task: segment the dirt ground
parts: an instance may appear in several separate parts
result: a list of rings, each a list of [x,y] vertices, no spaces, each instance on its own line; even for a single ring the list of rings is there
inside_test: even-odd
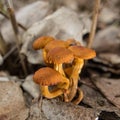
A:
[[[61,40],[66,41],[70,39],[77,41],[70,44],[72,46],[80,44],[86,48],[88,47],[90,33],[93,20],[94,8],[95,0],[37,0],[18,0],[13,1],[12,6],[7,5],[7,4],[4,0],[0,0],[0,120],[120,120],[120,0],[101,0],[98,16],[97,24],[94,38],[91,47],[92,50],[95,50],[96,56],[89,60],[84,59],[84,66],[79,74],[77,86],[83,93],[83,98],[79,104],[74,104],[73,100],[78,97],[78,92],[70,102],[65,102],[63,96],[59,96],[50,100],[45,97],[40,97],[41,93],[40,92],[39,85],[33,81],[33,76],[38,69],[48,66],[45,62],[42,55],[42,50],[34,50],[32,46],[34,41],[39,37],[46,36],[52,36],[57,40]],[[17,23],[14,22],[12,27],[10,14],[7,8],[9,7],[14,8],[15,17]],[[66,76],[73,73],[65,72]],[[13,26],[17,26],[14,30]],[[64,68],[66,67],[64,64]]]

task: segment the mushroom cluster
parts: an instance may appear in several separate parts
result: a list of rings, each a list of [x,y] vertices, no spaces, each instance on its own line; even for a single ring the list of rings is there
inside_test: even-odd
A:
[[[79,75],[81,71],[84,64],[84,60],[87,60],[95,57],[96,56],[96,52],[93,50],[92,49],[81,46],[81,44],[77,41],[73,39],[69,39],[65,41],[61,40],[58,40],[50,36],[44,36],[37,39],[33,42],[33,48],[34,50],[38,50],[42,49],[43,53],[43,57],[46,64],[46,67],[40,69],[36,71],[33,77],[34,82],[40,85],[40,89],[42,93],[43,96],[49,99],[54,98],[58,96],[62,96],[64,101],[67,102],[71,102],[71,101],[75,104],[79,104],[83,98],[83,93],[81,89],[79,88],[78,87],[78,83]],[[78,96],[75,100],[76,93],[78,93]]]

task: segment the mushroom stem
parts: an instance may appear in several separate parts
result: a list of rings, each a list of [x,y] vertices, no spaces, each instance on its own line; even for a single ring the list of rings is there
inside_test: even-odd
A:
[[[65,75],[62,64],[54,64],[54,69],[64,76],[65,76]]]
[[[44,97],[48,98],[49,99],[54,98],[62,94],[63,94],[63,90],[62,89],[58,89],[51,91],[50,92],[48,86],[40,86],[41,91]]]
[[[79,77],[79,73],[80,73],[82,68],[84,64],[84,63],[83,59],[77,58],[74,59],[75,64],[73,68],[73,71],[70,77],[70,81],[71,85],[69,89],[70,93],[68,95],[68,100],[71,101],[74,97],[76,94],[78,82]]]
[[[70,78],[71,74],[72,74],[73,68],[72,66],[65,66],[64,70],[67,77],[68,78]]]
[[[61,83],[58,83],[57,87],[63,89],[63,90],[67,90],[69,87],[69,79],[67,79],[67,78],[63,76],[62,81]]]
[[[80,103],[82,101],[83,97],[83,91],[79,88],[77,88],[78,94],[79,94],[77,99],[73,100],[72,103],[76,104],[76,105]]]
[[[50,92],[48,86],[41,86],[40,85],[41,89],[43,96],[50,99],[58,96],[62,94],[68,90],[69,86],[69,80],[66,78],[64,76],[61,83],[58,83],[57,87],[51,91]]]
[[[47,58],[46,57],[47,53],[44,48],[43,50],[42,48],[43,59],[46,64],[48,64]]]
[[[68,100],[67,94],[69,93],[68,89],[70,84],[69,79],[67,79],[67,78],[63,76],[62,83],[59,83],[57,86],[57,87],[62,89],[63,91],[63,96],[64,94],[63,98],[66,103]]]

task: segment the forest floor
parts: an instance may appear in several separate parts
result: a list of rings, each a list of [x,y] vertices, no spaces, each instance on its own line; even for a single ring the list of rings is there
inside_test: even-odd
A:
[[[0,120],[120,120],[120,0],[105,0],[101,1],[95,36],[94,40],[91,47],[93,49],[96,51],[96,57],[90,60],[86,61],[79,76],[78,86],[83,92],[84,96],[81,102],[77,106],[71,102],[65,102],[59,97],[52,99],[43,98],[39,100],[37,99],[40,94],[39,86],[33,82],[33,75],[38,69],[46,66],[43,59],[42,55],[41,50],[36,51],[32,49],[32,45],[33,41],[39,37],[49,35],[55,38],[61,40],[74,39],[80,43],[87,48],[87,44],[89,37],[92,23],[92,19],[94,4],[94,0],[50,0],[36,0],[38,1],[30,0],[21,0],[13,1],[14,10],[19,29],[16,36],[13,29],[11,25],[10,19],[5,16],[9,16],[8,15],[6,3],[2,0],[0,2]]]

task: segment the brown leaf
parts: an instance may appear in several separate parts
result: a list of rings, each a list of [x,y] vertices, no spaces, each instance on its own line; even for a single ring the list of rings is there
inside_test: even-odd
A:
[[[109,101],[119,108],[120,108],[120,79],[116,79],[102,78],[103,77],[99,78],[100,77],[94,79],[96,80],[93,81],[97,87],[105,96]]]
[[[33,120],[35,119],[31,119],[31,117],[39,119],[42,117],[41,119],[46,120],[44,117],[45,117],[50,120],[77,120],[95,120],[96,116],[97,118],[98,111],[96,111],[92,109],[83,107],[84,106],[78,106],[71,103],[67,103],[59,101],[58,99],[54,99],[50,100],[44,99],[42,102],[42,113],[40,113],[40,108],[38,107],[38,103],[35,104],[31,106],[30,117],[29,117],[30,119],[28,120]]]

